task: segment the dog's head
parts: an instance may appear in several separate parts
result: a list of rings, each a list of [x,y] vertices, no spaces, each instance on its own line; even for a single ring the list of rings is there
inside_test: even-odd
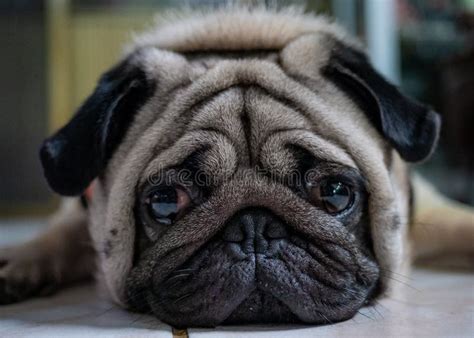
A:
[[[218,13],[167,26],[142,37],[121,63],[102,76],[96,89],[66,126],[45,142],[40,152],[46,176],[53,190],[65,195],[79,195],[95,180],[91,211],[91,230],[107,286],[116,300],[129,307],[154,313],[161,319],[176,326],[212,326],[223,323],[286,322],[326,323],[349,318],[389,286],[390,274],[400,270],[404,259],[404,244],[409,214],[409,185],[404,161],[421,161],[434,150],[440,121],[435,113],[403,95],[372,68],[363,52],[336,27],[318,18],[277,13],[243,11],[235,13]]]

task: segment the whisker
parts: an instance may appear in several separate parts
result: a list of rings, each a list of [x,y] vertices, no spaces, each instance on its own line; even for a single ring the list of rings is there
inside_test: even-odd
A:
[[[185,299],[194,294],[195,293],[188,293],[180,297],[173,301],[173,304],[175,304],[180,301]]]
[[[168,284],[168,282],[173,281],[173,280],[181,278],[190,276],[192,274],[190,273],[184,273],[176,275],[175,275],[170,278],[169,277],[166,281],[166,284]]]
[[[412,281],[414,280],[413,277],[396,272],[389,269],[380,267],[379,269],[383,271],[385,271],[398,276],[403,277],[407,279]]]
[[[379,316],[380,317],[383,319],[384,317],[380,311],[378,311],[377,307],[376,309],[377,304],[378,303],[374,304],[373,308],[374,310]]]
[[[186,268],[184,269],[174,270],[174,273],[187,272],[187,271],[192,272],[198,270],[195,268]]]
[[[319,315],[323,317],[326,321],[327,323],[332,324],[333,324],[332,321],[327,318],[324,314],[319,312]]]
[[[359,314],[364,316],[369,319],[373,321],[375,321],[374,318],[373,318],[366,314],[358,310],[357,313],[359,313]]]
[[[421,292],[421,290],[416,288],[416,287],[413,286],[408,283],[401,281],[391,276],[387,276],[387,278],[388,278],[395,281],[400,283],[406,286],[415,291],[420,292]]]

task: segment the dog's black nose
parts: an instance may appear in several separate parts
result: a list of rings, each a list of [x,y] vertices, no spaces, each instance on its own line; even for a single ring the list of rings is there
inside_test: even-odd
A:
[[[246,208],[236,213],[227,224],[223,233],[223,240],[229,242],[238,244],[244,253],[265,253],[274,248],[271,248],[273,242],[286,238],[288,234],[284,222],[269,210],[260,208]]]

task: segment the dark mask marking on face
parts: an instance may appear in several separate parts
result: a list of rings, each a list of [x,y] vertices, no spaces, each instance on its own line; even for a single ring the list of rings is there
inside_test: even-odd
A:
[[[166,257],[156,258],[168,268],[166,272],[156,267],[151,276],[130,277],[127,286],[130,305],[140,311],[153,311],[160,319],[177,327],[198,326],[214,326],[220,324],[305,322],[310,323],[328,323],[349,318],[362,306],[369,303],[378,293],[379,272],[373,251],[367,205],[367,194],[364,181],[355,169],[317,159],[304,149],[289,145],[299,169],[303,173],[313,168],[318,175],[314,179],[318,180],[329,175],[344,178],[357,192],[357,199],[350,212],[330,217],[319,207],[299,202],[302,209],[289,218],[295,221],[305,219],[309,226],[318,227],[324,222],[326,227],[334,227],[334,233],[345,233],[331,238],[311,238],[295,229],[295,225],[278,217],[271,208],[250,207],[239,210],[223,224],[223,228],[199,247],[182,263],[174,265],[174,255],[180,255],[180,250],[188,251],[184,246]],[[137,235],[146,245],[137,245],[137,266],[152,253],[155,245],[140,229],[141,225],[137,219]],[[190,167],[198,167],[206,153],[202,153],[202,158],[193,156],[187,163]],[[139,278],[145,287],[136,289],[133,280]],[[321,218],[308,219],[316,207]],[[294,196],[302,201],[307,197],[303,192]],[[219,203],[233,203],[223,196]],[[166,231],[173,232],[173,225]],[[210,195],[215,194],[211,188]]]

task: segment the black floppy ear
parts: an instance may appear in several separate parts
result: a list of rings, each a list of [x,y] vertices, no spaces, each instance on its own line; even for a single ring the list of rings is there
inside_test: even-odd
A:
[[[414,162],[423,160],[430,156],[436,145],[441,124],[439,115],[420,103],[403,95],[396,87],[385,80],[370,64],[364,54],[349,47],[336,44],[332,51],[329,62],[322,70],[322,74],[355,100],[371,121],[406,161]]]
[[[93,179],[101,173],[117,146],[121,141],[137,111],[154,92],[154,84],[147,80],[145,73],[127,58],[103,75],[100,79],[94,91],[87,99],[67,124],[52,136],[46,139],[43,143],[40,150],[40,156],[45,176],[51,188],[58,193],[64,195],[79,195],[84,191]]]

